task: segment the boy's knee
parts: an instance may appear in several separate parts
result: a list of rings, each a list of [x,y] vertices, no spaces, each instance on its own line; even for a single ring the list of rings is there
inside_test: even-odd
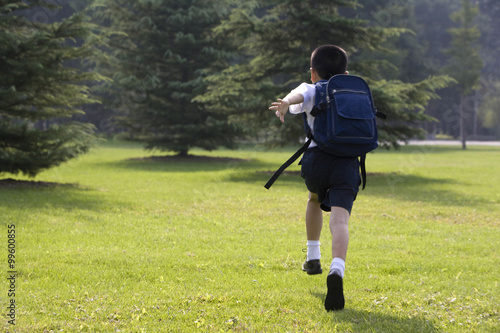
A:
[[[330,223],[338,225],[341,224],[347,225],[350,217],[349,211],[344,208],[340,207],[332,207],[330,219]]]
[[[311,202],[319,203],[318,195],[312,192],[309,192],[309,196],[308,200]]]

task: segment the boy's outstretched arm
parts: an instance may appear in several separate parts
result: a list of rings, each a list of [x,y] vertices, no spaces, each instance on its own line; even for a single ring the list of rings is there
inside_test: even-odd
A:
[[[277,99],[277,101],[276,102],[272,102],[270,108],[269,106],[269,110],[276,110],[276,116],[280,119],[283,124],[284,120],[284,116],[287,112],[290,105],[295,104],[299,104],[303,102],[304,98],[302,94],[298,93],[289,93],[285,98],[281,99]]]

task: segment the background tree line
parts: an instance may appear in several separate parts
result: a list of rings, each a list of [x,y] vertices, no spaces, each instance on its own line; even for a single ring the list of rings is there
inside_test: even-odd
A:
[[[389,120],[380,122],[380,139],[386,146],[397,146],[399,142],[426,135],[460,137],[465,141],[466,137],[498,138],[500,130],[500,68],[499,64],[500,42],[496,34],[500,24],[500,3],[493,0],[358,0],[268,0],[252,1],[218,0],[141,0],[130,2],[121,0],[35,1],[0,0],[0,172],[34,174],[87,151],[95,141],[95,132],[142,141],[147,149],[156,149],[186,154],[195,147],[211,150],[221,146],[232,148],[241,139],[277,145],[297,142],[303,134],[301,117],[288,116],[288,126],[281,126],[267,110],[269,102],[285,94],[299,83],[309,80],[309,55],[317,45],[331,43],[341,45],[350,55],[350,72],[365,77],[370,83],[378,109],[388,114]]]

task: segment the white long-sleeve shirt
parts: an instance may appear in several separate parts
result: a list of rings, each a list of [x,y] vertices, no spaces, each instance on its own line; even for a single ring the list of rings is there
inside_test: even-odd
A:
[[[305,112],[307,116],[307,120],[308,124],[313,132],[314,118],[310,113],[314,107],[315,101],[315,92],[316,94],[315,84],[301,83],[297,88],[293,89],[291,93],[297,93],[301,94],[304,98],[303,102],[299,104],[294,104],[289,106],[289,112],[293,114],[297,114]],[[313,147],[318,145],[313,140],[309,147]]]

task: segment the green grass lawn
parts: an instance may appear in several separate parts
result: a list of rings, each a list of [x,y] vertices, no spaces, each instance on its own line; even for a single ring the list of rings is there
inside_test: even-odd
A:
[[[8,278],[8,226],[14,224],[16,240],[15,282],[16,326],[8,324],[9,282],[6,278],[0,291],[0,302],[3,312],[0,330],[11,332],[327,332],[498,332],[500,328],[499,248],[500,244],[500,147],[471,147],[466,152],[456,147],[406,147],[396,152],[381,149],[367,158],[368,180],[367,189],[359,194],[350,221],[350,241],[345,280],[346,310],[327,314],[323,306],[326,289],[326,273],[310,277],[299,269],[305,258],[305,238],[304,216],[307,193],[301,178],[294,173],[283,175],[269,192],[263,186],[270,175],[293,151],[238,150],[194,153],[227,159],[182,161],[140,158],[153,155],[132,144],[105,143],[85,156],[39,175],[35,181],[58,182],[60,186],[0,186],[0,211],[3,239],[3,271]],[[329,231],[326,224],[322,239],[323,266],[328,266],[331,260]],[[300,170],[295,164],[290,170]]]

